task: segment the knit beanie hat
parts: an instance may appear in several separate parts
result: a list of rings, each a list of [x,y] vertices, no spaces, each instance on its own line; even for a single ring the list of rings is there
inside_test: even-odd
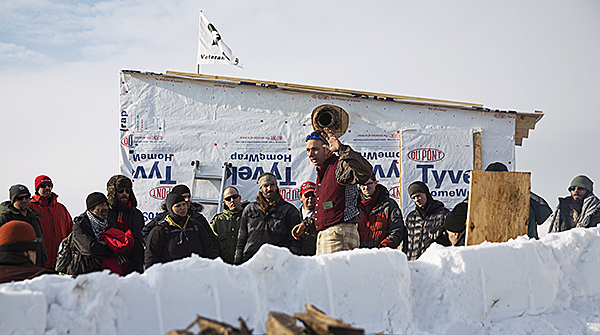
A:
[[[500,162],[496,162],[489,164],[485,171],[507,172],[508,172],[508,169],[505,164],[504,164]]]
[[[171,192],[167,195],[166,200],[167,210],[170,215],[173,216],[173,215],[178,216],[173,212],[172,207],[176,204],[181,202],[185,202],[185,200],[181,194],[175,192]]]
[[[178,184],[180,185],[176,185],[171,191],[171,192],[175,192],[181,194],[181,195],[186,194],[186,193],[191,194],[190,188],[183,184]]]
[[[35,183],[35,190],[37,193],[38,188],[42,185],[49,184],[53,184],[52,180],[47,176],[45,175],[41,175],[35,178],[35,180],[34,185]]]
[[[25,185],[18,184],[10,187],[9,192],[9,197],[12,204],[14,204],[15,200],[16,197],[22,194],[26,194],[31,197],[31,194]]]
[[[0,251],[18,251],[37,250],[40,242],[37,238],[33,226],[26,222],[14,220],[8,222],[0,227]]]
[[[578,175],[580,176],[575,177],[572,181],[569,188],[569,192],[573,187],[580,187],[585,189],[592,193],[593,193],[593,182],[587,176],[583,175]]]
[[[427,185],[425,183],[418,181],[416,181],[411,184],[408,189],[409,196],[411,196],[416,193],[423,193],[429,196],[430,192]]]
[[[104,194],[100,192],[94,192],[90,194],[89,194],[86,199],[86,206],[87,210],[89,210],[93,208],[97,205],[101,203],[106,202],[108,203],[108,200]]]
[[[449,212],[445,219],[444,226],[445,229],[452,232],[459,233],[464,232],[466,225],[468,204],[463,202],[455,206],[453,210]]]

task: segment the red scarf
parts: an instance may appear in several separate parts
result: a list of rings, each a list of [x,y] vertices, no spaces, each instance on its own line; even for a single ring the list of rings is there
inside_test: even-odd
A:
[[[367,199],[363,199],[365,198],[361,197],[361,202],[368,216],[377,203],[377,201],[379,194],[379,188],[376,188],[376,192],[369,198]]]

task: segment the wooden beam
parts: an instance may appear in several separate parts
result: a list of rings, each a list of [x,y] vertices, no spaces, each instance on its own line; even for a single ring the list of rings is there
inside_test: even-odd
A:
[[[473,170],[477,171],[481,171],[482,169],[481,152],[481,131],[480,131],[475,132],[474,130],[473,135]]]
[[[283,313],[273,311],[269,313],[268,319],[266,323],[266,335],[306,335],[303,329],[297,326],[296,325],[296,318]]]
[[[223,80],[240,83],[242,82],[268,86],[273,85],[279,87],[283,87],[308,90],[346,94],[351,94],[364,95],[369,97],[390,98],[406,101],[430,103],[434,104],[455,105],[465,107],[483,107],[482,104],[436,99],[406,96],[391,94],[351,90],[308,85],[287,83],[279,82],[237,78],[233,77],[217,76],[171,71],[166,71],[166,75],[176,76],[180,76],[213,80]]]
[[[498,172],[472,171],[470,187],[466,236],[466,245],[476,245],[485,241],[492,242],[504,242],[522,235],[527,234],[527,226],[529,215],[530,181],[530,173],[520,172]]]
[[[364,335],[364,329],[356,328],[347,324],[342,319],[333,319],[312,305],[306,304],[306,313],[295,313],[294,316],[300,320],[311,331],[319,335]]]

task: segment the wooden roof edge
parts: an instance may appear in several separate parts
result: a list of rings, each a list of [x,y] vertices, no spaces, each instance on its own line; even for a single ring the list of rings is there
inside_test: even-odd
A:
[[[397,95],[396,94],[378,93],[348,89],[343,89],[327,87],[309,85],[288,83],[260,80],[221,76],[189,73],[173,71],[167,70],[165,75],[192,78],[199,78],[213,80],[221,80],[233,82],[241,84],[262,86],[268,88],[278,88],[280,87],[315,91],[354,95],[358,98],[362,97],[386,101],[384,100],[392,101],[399,100],[409,102],[430,104],[447,105],[465,108],[470,108],[474,107],[483,108],[483,104],[474,103],[417,97]]]
[[[522,146],[523,138],[528,138],[529,130],[534,130],[536,125],[541,119],[545,115],[542,111],[536,110],[533,112],[518,112],[517,115],[515,125],[515,145]],[[519,127],[520,124],[526,124],[525,127]],[[532,123],[531,119],[534,119]],[[522,131],[518,131],[519,128]]]

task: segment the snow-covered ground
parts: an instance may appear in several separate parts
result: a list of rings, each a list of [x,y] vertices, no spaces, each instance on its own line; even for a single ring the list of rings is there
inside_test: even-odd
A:
[[[230,266],[218,260],[214,261],[196,257],[152,267],[143,275],[136,274],[123,278],[103,272],[81,276],[75,279],[58,276],[46,276],[27,281],[0,285],[0,334],[163,334],[172,329],[184,329],[198,314],[238,326],[237,317],[243,317],[256,334],[263,333],[268,311],[281,311],[291,314],[304,310],[304,303],[313,304],[328,314],[362,328],[371,333],[382,332],[396,334],[600,334],[600,229],[575,229],[561,234],[549,234],[537,242],[523,237],[504,243],[485,243],[479,246],[446,248],[434,245],[417,261],[407,262],[403,253],[392,249],[358,250],[315,257],[297,257],[280,248],[265,245],[251,261],[241,266]]]

